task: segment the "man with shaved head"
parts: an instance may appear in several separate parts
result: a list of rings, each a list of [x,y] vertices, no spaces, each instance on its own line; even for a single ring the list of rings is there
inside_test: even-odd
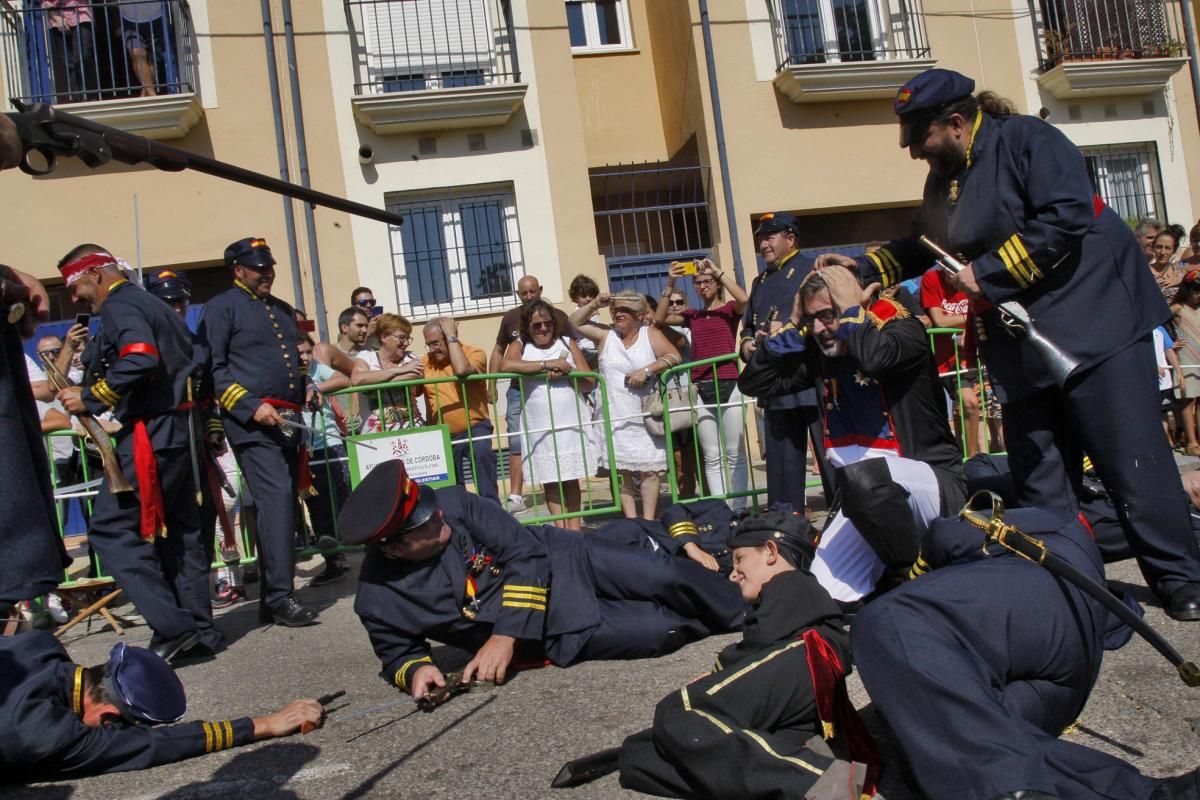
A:
[[[509,460],[510,492],[506,508],[511,512],[516,513],[525,509],[523,497],[523,483],[519,432],[521,422],[523,401],[519,387],[515,382],[510,382],[506,397],[506,428],[509,435]],[[503,316],[489,363],[490,372],[499,372],[504,353],[510,343],[520,337],[520,322],[522,309],[542,297],[543,288],[537,278],[527,274],[517,282],[517,293],[521,303]],[[565,313],[554,307],[556,329],[569,334],[573,329]]]

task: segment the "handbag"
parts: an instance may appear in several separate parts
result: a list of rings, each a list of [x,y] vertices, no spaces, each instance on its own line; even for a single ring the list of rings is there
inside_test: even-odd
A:
[[[678,375],[668,385],[665,391],[669,409],[670,425],[672,432],[679,432],[692,426],[695,421],[693,406],[695,405],[694,390],[691,384],[684,390]],[[648,432],[654,436],[663,436],[665,432],[663,405],[663,393],[655,392],[642,397],[643,420]]]

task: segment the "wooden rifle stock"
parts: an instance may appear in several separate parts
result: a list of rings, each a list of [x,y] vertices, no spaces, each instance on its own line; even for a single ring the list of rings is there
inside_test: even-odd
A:
[[[132,492],[133,488],[122,472],[108,433],[104,430],[97,419],[90,414],[77,414],[76,417],[96,446],[101,458],[109,489],[113,493]],[[61,390],[74,385],[69,378],[61,372],[49,356],[41,355],[48,379],[57,389]]]

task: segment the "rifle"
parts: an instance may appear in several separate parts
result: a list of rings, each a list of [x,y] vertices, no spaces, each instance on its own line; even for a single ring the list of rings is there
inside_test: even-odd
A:
[[[108,434],[92,414],[76,414],[77,418],[89,437],[95,445],[100,455],[110,492],[115,493],[132,492],[133,488],[124,475],[121,469]],[[59,370],[52,359],[46,354],[41,354],[47,377],[57,389],[62,390],[75,384]]]
[[[1001,322],[1012,335],[1020,334],[1029,340],[1030,344],[1039,355],[1059,387],[1063,386],[1070,375],[1079,365],[1079,361],[1065,352],[1037,330],[1031,317],[1023,305],[1015,301],[1007,301],[997,304]],[[966,266],[926,236],[920,236],[920,243],[935,254],[937,266],[950,275],[955,275],[965,270]]]
[[[318,205],[398,226],[404,223],[399,215],[300,186],[151,140],[65,112],[46,104],[28,105],[12,100],[19,112],[7,114],[14,124],[21,139],[23,151],[20,169],[30,176],[43,176],[53,172],[58,156],[77,157],[93,169],[112,160],[132,165],[146,163],[160,170],[174,172],[190,169]]]

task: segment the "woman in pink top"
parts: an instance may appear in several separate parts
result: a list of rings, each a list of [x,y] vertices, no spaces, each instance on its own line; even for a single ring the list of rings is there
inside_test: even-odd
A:
[[[738,371],[735,359],[716,366],[708,365],[693,368],[691,378],[699,396],[697,406],[697,432],[703,457],[708,493],[715,496],[746,491],[748,481],[748,469],[745,446],[741,395],[737,388]],[[691,329],[691,359],[695,361],[736,353],[736,334],[749,296],[732,277],[719,270],[710,259],[702,259],[697,265],[693,286],[703,305],[700,309],[687,308],[675,314],[666,302],[659,303],[655,318],[659,324],[680,325]],[[677,279],[685,273],[685,263],[673,262],[670,266],[667,284],[663,297],[668,299],[674,291]],[[740,496],[729,499],[730,506],[737,511],[746,507],[746,497]],[[726,290],[731,299],[725,300]]]
[[[93,28],[93,12],[89,0],[40,0],[41,7],[46,13],[46,22],[50,35],[50,62],[54,65],[55,75],[56,103],[77,102],[93,99],[89,94],[98,91],[98,66],[95,60],[95,42]]]

